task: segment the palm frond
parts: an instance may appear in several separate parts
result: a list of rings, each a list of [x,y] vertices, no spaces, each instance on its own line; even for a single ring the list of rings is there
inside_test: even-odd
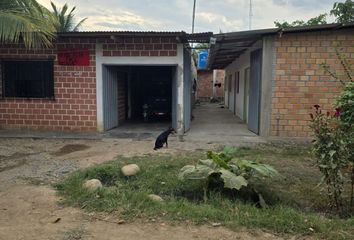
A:
[[[47,21],[49,16],[48,11],[34,0],[19,0],[13,1],[5,0],[0,3],[0,42],[5,43],[16,43],[23,41],[26,47],[32,48],[42,46],[40,45],[50,46],[51,42],[54,37],[54,29]]]

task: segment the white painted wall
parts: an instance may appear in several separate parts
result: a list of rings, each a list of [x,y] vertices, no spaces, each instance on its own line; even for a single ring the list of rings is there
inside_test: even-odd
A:
[[[235,87],[234,74],[233,72],[228,72],[227,75],[229,78],[229,82],[230,80],[231,79],[231,84],[228,85],[231,86],[231,91],[229,91],[229,110],[233,112],[234,114],[235,112],[234,113],[235,105],[235,100],[234,102],[235,96],[235,90],[234,92]],[[230,77],[231,74],[231,78]]]
[[[176,70],[174,79],[176,87],[176,94],[175,98],[176,102],[175,109],[177,115],[175,121],[178,134],[181,135],[184,133],[183,112],[184,112],[183,99],[184,76],[183,71],[183,44],[177,44],[177,56],[163,57],[116,57],[108,56],[110,57],[103,56],[102,44],[96,44],[96,84],[97,116],[97,131],[104,131],[104,109],[103,78],[102,71],[103,65],[118,65],[131,65],[138,66],[136,65],[153,66],[176,66]]]
[[[236,94],[236,107],[235,105],[236,111],[236,115],[243,120],[246,121],[246,116],[244,116],[244,97],[245,91],[244,93],[245,87],[245,69],[249,67],[250,67],[250,52],[262,47],[261,42],[257,42],[257,43],[253,45],[250,49],[243,54],[237,59],[230,64],[225,68],[225,76],[228,77],[231,73],[233,77],[232,79],[232,83],[235,84],[235,75],[239,70],[240,74],[239,92],[240,93]],[[230,97],[230,106],[228,107],[230,111],[234,112],[235,97],[234,99],[235,90],[234,85],[232,85]],[[225,94],[225,98],[226,100],[226,96]]]
[[[250,65],[250,53],[247,51],[237,59],[225,68],[226,76],[233,75],[233,79],[232,81],[234,85],[235,83],[235,76],[238,71],[240,72],[239,88],[239,92],[236,96],[236,115],[242,119],[243,120],[245,120],[245,116],[243,116],[244,108],[244,90],[245,80],[244,82],[245,76],[245,69],[249,67]],[[231,95],[229,110],[233,111],[234,103],[234,94],[235,88],[233,87],[230,89],[232,90]]]

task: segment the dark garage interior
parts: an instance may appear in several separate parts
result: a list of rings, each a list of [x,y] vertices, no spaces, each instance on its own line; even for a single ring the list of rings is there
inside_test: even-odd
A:
[[[108,130],[123,125],[140,125],[147,124],[151,126],[152,123],[157,126],[162,124],[165,127],[172,124],[172,88],[173,77],[175,73],[175,66],[115,66],[109,65],[104,68],[103,76],[104,80],[104,101],[105,129]]]
[[[131,109],[129,115],[129,104],[127,105],[126,112],[127,120],[131,122],[148,122],[171,121],[172,102],[172,71],[171,67],[153,66],[154,67],[139,66],[131,67],[129,83],[126,91],[130,97],[130,103]]]

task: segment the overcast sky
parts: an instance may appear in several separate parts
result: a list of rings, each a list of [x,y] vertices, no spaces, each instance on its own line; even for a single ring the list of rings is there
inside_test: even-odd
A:
[[[74,6],[77,8],[75,12],[78,20],[88,16],[88,18],[81,30],[91,31],[114,30],[153,31],[182,31],[191,32],[193,0],[51,0],[60,7],[67,2],[70,8]],[[249,29],[249,0],[197,0],[195,27],[195,32],[213,31],[214,33],[223,32],[240,31]],[[252,0],[253,6],[252,29],[273,28],[275,20],[285,20],[290,22],[299,19],[305,20],[331,10],[336,0]],[[36,0],[40,3],[50,9],[50,0]]]

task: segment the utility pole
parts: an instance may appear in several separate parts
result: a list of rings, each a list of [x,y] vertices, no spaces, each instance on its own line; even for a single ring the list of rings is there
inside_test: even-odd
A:
[[[250,0],[249,3],[249,30],[251,30],[252,26],[252,15],[253,17],[252,8],[252,0]]]
[[[194,0],[193,9],[192,24],[192,33],[194,33],[194,29],[195,15],[196,1],[197,0]]]

